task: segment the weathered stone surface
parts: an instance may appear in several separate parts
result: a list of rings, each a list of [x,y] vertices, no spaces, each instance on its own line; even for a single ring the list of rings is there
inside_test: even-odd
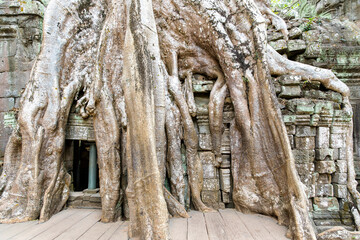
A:
[[[286,125],[286,127],[288,135],[295,135],[296,131],[296,127],[293,125]]]
[[[334,161],[317,161],[315,164],[315,168],[317,172],[322,173],[332,174],[333,173],[337,170],[336,169]]]
[[[203,164],[203,177],[208,179],[212,179],[217,177],[217,173],[216,173],[217,171],[213,164]]]
[[[343,147],[338,149],[339,153],[338,157],[340,158],[338,159],[347,159],[347,151],[346,147]]]
[[[215,165],[215,156],[213,152],[207,151],[205,152],[202,151],[198,152],[199,157],[203,164],[206,165]]]
[[[350,240],[351,235],[349,231],[344,228],[340,226],[338,226],[330,229],[319,234],[318,235],[318,240]]]
[[[329,128],[325,127],[318,127],[317,129],[316,144],[316,148],[319,148],[324,149],[329,148],[330,138],[330,133]]]
[[[332,181],[333,183],[342,184],[347,184],[347,173],[334,173],[333,176]]]
[[[282,39],[280,40],[269,42],[270,46],[274,48],[274,49],[280,53],[282,53],[286,52],[288,45],[287,47],[287,42],[284,40]]]
[[[341,148],[345,147],[346,140],[346,136],[345,138],[344,134],[331,134],[330,137],[330,147],[333,148]]]
[[[336,168],[336,172],[343,173],[347,173],[348,169],[347,161],[345,160],[338,160],[336,161],[335,162]]]
[[[15,101],[14,98],[0,98],[0,112],[6,112],[13,109],[15,105]]]
[[[315,197],[313,206],[315,211],[325,211],[323,210],[330,211],[339,211],[339,205],[338,200],[334,197]]]
[[[281,88],[281,92],[279,96],[279,97],[284,98],[290,98],[301,97],[301,93],[302,94],[300,86],[282,86]]]
[[[288,52],[292,53],[292,54],[304,52],[305,51],[307,47],[305,41],[298,39],[296,40],[289,40],[288,43]]]
[[[316,197],[323,197],[334,196],[334,194],[333,185],[331,184],[317,184],[315,189],[315,193]]]
[[[334,188],[334,196],[338,198],[347,198],[347,185],[333,184]]]
[[[296,136],[299,137],[315,137],[316,135],[316,129],[315,127],[307,126],[297,126],[296,129]]]
[[[297,114],[304,114],[309,115],[314,113],[314,109],[315,105],[313,102],[304,100],[304,101],[297,102],[296,111]]]
[[[315,148],[315,137],[295,137],[295,145],[296,149],[298,149],[311,150]]]
[[[280,32],[271,32],[268,36],[268,40],[269,42],[278,40],[283,38],[285,36]]]
[[[315,111],[314,112],[321,115],[333,115],[334,112],[333,105],[331,102],[318,101],[320,102],[316,102],[315,109],[314,109]]]
[[[220,188],[219,181],[216,177],[215,179],[204,179],[203,184],[203,190],[214,191],[218,191]]]
[[[201,193],[201,199],[202,199],[204,203],[218,203],[219,201],[219,191],[215,191],[203,190]]]
[[[307,163],[305,164],[296,164],[296,168],[298,172],[299,175],[306,176],[311,176],[311,173],[314,172],[315,168],[314,169],[314,164],[312,163]]]
[[[327,148],[325,149],[316,149],[316,160],[324,161],[328,161],[333,160],[333,151],[335,150]]]
[[[199,146],[200,150],[212,150],[212,146],[211,135],[209,134],[199,134]]]
[[[286,86],[297,86],[299,85],[301,81],[301,77],[296,75],[295,76],[291,75],[284,75],[276,79],[280,82],[281,85]]]
[[[293,150],[292,150],[295,160],[296,164],[306,163],[310,163],[314,161],[315,157],[315,151],[313,150],[303,150],[295,149]]]
[[[220,169],[220,182],[221,190],[225,192],[230,193],[231,191],[231,176],[230,169]]]
[[[289,32],[289,38],[291,39],[300,37],[302,34],[302,30],[299,28],[297,27],[292,28]]]

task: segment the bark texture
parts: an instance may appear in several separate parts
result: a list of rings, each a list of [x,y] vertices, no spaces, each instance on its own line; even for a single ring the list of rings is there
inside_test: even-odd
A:
[[[307,209],[307,201],[303,187],[296,172],[295,165],[285,127],[272,90],[271,75],[293,74],[301,76],[305,79],[320,81],[329,89],[342,93],[349,107],[349,89],[329,71],[290,61],[282,57],[267,45],[266,26],[270,21],[287,35],[286,27],[281,19],[272,13],[264,2],[251,0],[229,0],[225,1],[201,0],[71,0],[67,1],[51,0],[45,17],[43,46],[22,99],[18,120],[19,126],[10,139],[6,152],[4,172],[0,180],[0,222],[19,222],[37,219],[46,220],[62,208],[68,197],[70,179],[62,161],[65,136],[65,128],[71,105],[75,100],[83,118],[93,115],[98,153],[103,222],[115,221],[121,215],[117,207],[122,200],[122,189],[125,183],[120,181],[126,165],[128,175],[126,191],[131,221],[130,236],[145,239],[169,239],[168,228],[168,215],[187,217],[185,206],[185,182],[181,157],[181,146],[185,146],[191,201],[196,209],[202,211],[213,211],[202,202],[200,195],[203,183],[203,167],[198,155],[198,136],[192,119],[197,113],[192,87],[192,75],[201,74],[216,80],[210,96],[209,117],[214,153],[219,166],[221,162],[222,115],[226,94],[230,94],[235,112],[235,118],[231,125],[231,146],[233,186],[233,200],[238,210],[255,212],[278,217],[279,222],[288,226],[293,239],[317,239]],[[355,199],[360,199],[354,184],[354,174],[349,174],[349,186]],[[166,173],[170,180],[170,192],[163,188]],[[352,150],[349,140],[348,156]]]

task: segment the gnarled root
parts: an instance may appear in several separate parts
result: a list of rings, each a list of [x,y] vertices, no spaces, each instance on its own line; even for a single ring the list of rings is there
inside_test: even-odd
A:
[[[216,166],[219,167],[222,161],[221,153],[223,126],[223,109],[226,95],[228,91],[224,76],[221,71],[217,71],[216,74],[218,76],[213,88],[210,94],[209,109],[209,121],[212,140],[212,144],[214,155],[215,153]]]
[[[195,207],[197,210],[205,212],[213,210],[205,205],[202,201],[200,195],[203,183],[203,173],[202,164],[197,153],[198,145],[198,138],[189,110],[188,106],[184,97],[181,90],[181,84],[178,75],[177,53],[172,52],[170,67],[171,65],[171,72],[168,80],[168,85],[169,91],[172,95],[176,104],[180,111],[181,116],[184,129],[184,140],[186,148],[186,155],[188,170],[189,180],[189,184],[191,192],[191,196]]]

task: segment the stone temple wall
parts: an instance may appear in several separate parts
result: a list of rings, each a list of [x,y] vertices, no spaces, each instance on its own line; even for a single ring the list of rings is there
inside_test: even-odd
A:
[[[29,79],[33,63],[40,50],[42,33],[42,27],[43,13],[45,8],[42,1],[14,1],[9,0],[5,1],[0,1],[0,169],[1,167],[6,145],[14,124],[14,112],[18,107],[21,94],[25,86]]]

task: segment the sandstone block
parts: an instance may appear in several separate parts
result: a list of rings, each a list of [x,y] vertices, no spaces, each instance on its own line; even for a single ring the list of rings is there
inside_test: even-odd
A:
[[[201,193],[201,199],[206,203],[215,203],[219,202],[219,191],[213,191],[203,190]]]
[[[295,145],[296,149],[301,149],[310,150],[315,149],[315,137],[295,137]]]
[[[299,137],[315,137],[316,135],[316,129],[315,127],[305,126],[297,126],[296,129],[296,136]]]
[[[288,43],[288,52],[291,53],[298,53],[303,52],[305,51],[307,46],[306,45],[305,41],[298,39],[296,40],[289,40]]]
[[[304,114],[309,115],[314,113],[314,109],[315,105],[313,102],[309,101],[300,101],[297,103],[296,110],[296,114]]]
[[[338,200],[334,197],[315,197],[314,200],[313,206],[315,211],[339,211],[339,205]]]
[[[345,160],[339,160],[335,161],[336,168],[336,172],[343,173],[347,173],[348,166],[347,165],[347,161]]]
[[[330,133],[329,128],[325,127],[318,127],[317,129],[316,144],[316,148],[320,148],[324,149],[329,147]]]
[[[314,161],[315,157],[315,150],[305,150],[293,149],[292,152],[294,156],[296,164],[306,163],[310,163]]]
[[[289,38],[291,39],[300,37],[302,34],[302,30],[299,28],[297,27],[292,28],[289,32]]]
[[[204,179],[212,179],[217,177],[216,168],[215,169],[214,165],[210,164],[203,164],[203,175]]]
[[[313,172],[314,172],[314,164],[312,163],[309,163],[305,164],[296,164],[296,168],[298,172],[299,175],[306,176],[310,176],[310,173]]]
[[[15,104],[15,102],[14,98],[0,98],[0,112],[6,112],[14,108]]]
[[[290,98],[301,97],[302,92],[300,86],[282,86],[281,89],[281,94],[280,92],[279,97],[284,98]]]
[[[315,170],[320,173],[324,173],[331,174],[335,172],[336,170],[335,164],[334,161],[317,161],[315,164]]]
[[[295,135],[296,131],[296,127],[293,125],[286,125],[287,133],[289,135]]]
[[[284,75],[276,79],[280,82],[281,85],[286,86],[296,86],[300,85],[301,79],[301,77],[300,76],[288,75]]]
[[[200,151],[198,153],[200,159],[204,165],[215,165],[215,156],[213,152],[208,151],[204,152]]]
[[[316,197],[330,197],[334,196],[334,194],[333,185],[331,184],[317,184],[316,187],[316,189],[315,193]]]
[[[334,111],[333,104],[332,102],[320,101],[322,102],[317,102],[315,105],[314,112],[321,115],[333,115]]]
[[[333,160],[333,151],[335,150],[327,148],[325,149],[316,149],[316,160],[323,161],[328,161]]]
[[[203,184],[203,190],[214,191],[218,191],[220,188],[219,184],[219,180],[216,178],[214,179],[204,179]]]
[[[347,184],[347,173],[336,173],[334,174],[333,175],[332,181],[333,183],[342,184]]]
[[[222,202],[226,203],[230,203],[231,201],[230,193],[226,192],[222,192]]]
[[[350,232],[343,227],[339,226],[337,226],[330,229],[320,233],[317,238],[319,240],[347,240],[351,239],[351,236]]]
[[[343,134],[331,134],[330,137],[330,147],[333,148],[341,148],[345,147],[346,140],[346,136]]]
[[[209,134],[199,134],[199,146],[200,150],[212,150],[212,146],[211,135]]]
[[[287,42],[284,40],[282,39],[280,40],[269,42],[270,46],[274,48],[277,52],[282,53],[286,52],[287,48]]]
[[[347,185],[334,184],[333,187],[334,185],[334,196],[338,198],[347,198]]]
[[[230,193],[231,191],[231,176],[230,169],[220,169],[220,182],[221,190],[225,192]]]
[[[341,147],[343,148],[339,148],[339,159],[347,159],[347,151],[346,147]]]

